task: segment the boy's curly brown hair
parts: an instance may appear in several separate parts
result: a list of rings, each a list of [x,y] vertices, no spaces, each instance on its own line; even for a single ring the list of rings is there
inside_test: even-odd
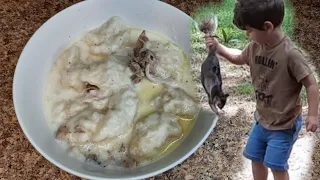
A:
[[[237,1],[234,8],[234,13],[233,22],[239,29],[246,30],[246,26],[249,26],[256,29],[260,30],[264,30],[264,22],[269,21],[274,25],[272,26],[276,27],[280,26],[283,20],[284,16],[285,9],[284,8],[284,4],[283,0],[237,0]]]

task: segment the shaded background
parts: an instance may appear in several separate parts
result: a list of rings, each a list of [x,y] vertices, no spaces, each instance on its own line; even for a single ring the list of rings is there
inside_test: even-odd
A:
[[[27,41],[37,29],[47,20],[58,12],[75,3],[80,2],[77,0],[61,0],[53,2],[44,0],[0,0],[0,77],[1,75],[0,85],[0,179],[80,179],[59,169],[41,156],[32,146],[25,137],[18,123],[14,110],[12,98],[12,84],[15,67],[20,54]],[[240,149],[231,143],[229,137],[222,138],[217,136],[221,133],[228,133],[232,135],[240,135],[245,136],[251,124],[238,122],[237,126],[243,127],[246,132],[239,132],[226,129],[218,125],[212,136],[202,145],[200,149],[185,162],[171,170],[151,179],[231,179],[231,174],[242,166],[232,162],[233,158],[240,156]],[[319,75],[320,45],[320,35],[319,31],[320,27],[320,0],[291,0],[296,9],[296,25],[294,33],[294,38],[310,55],[311,60],[313,61]],[[210,2],[218,2],[213,0],[201,0],[185,2],[182,0],[163,0],[166,2],[191,15],[196,8]],[[312,156],[312,167],[309,171],[309,177],[315,180],[320,178],[320,161],[318,153],[320,152],[320,142],[318,139],[315,145],[315,152]],[[243,117],[243,109],[239,109],[233,116],[242,119],[251,117]],[[220,163],[220,159],[215,159],[214,153],[222,153],[222,157],[227,164]],[[231,139],[244,146],[244,141],[241,139]],[[219,151],[213,151],[217,143],[219,140]]]

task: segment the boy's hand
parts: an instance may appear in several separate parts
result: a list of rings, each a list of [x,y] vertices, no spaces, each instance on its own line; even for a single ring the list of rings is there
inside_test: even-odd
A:
[[[205,35],[205,40],[206,46],[207,48],[216,47],[219,43],[216,38],[215,38],[212,36],[208,34]]]
[[[307,132],[311,131],[312,132],[316,132],[316,131],[318,127],[319,126],[317,117],[315,116],[308,116],[306,120],[306,128]]]

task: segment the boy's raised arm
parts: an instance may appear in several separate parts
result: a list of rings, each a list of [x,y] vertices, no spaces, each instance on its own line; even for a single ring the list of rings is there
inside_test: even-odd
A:
[[[217,53],[221,56],[228,60],[230,62],[234,64],[239,65],[247,64],[247,58],[244,52],[238,49],[230,48],[227,47],[220,43],[214,38],[207,35],[205,36],[206,46],[209,48],[213,46],[215,46],[217,49]]]
[[[233,48],[229,48],[221,44],[218,44],[217,47],[217,53],[228,60],[230,62],[237,65],[241,65],[246,64],[245,58],[245,54],[241,50]]]

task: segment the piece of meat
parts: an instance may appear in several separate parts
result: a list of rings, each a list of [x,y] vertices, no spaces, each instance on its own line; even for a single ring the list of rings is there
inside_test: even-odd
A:
[[[87,156],[87,160],[90,160],[96,162],[98,161],[97,155],[95,154],[88,154]]]
[[[229,95],[228,93],[224,93],[222,89],[222,80],[220,70],[220,66],[219,59],[216,55],[216,47],[210,47],[209,49],[209,53],[206,59],[203,63],[201,67],[201,82],[207,94],[210,107],[217,115],[218,113],[217,106],[221,109],[225,106],[227,99]],[[212,33],[213,29],[215,33],[215,31],[217,27],[217,20],[216,16],[213,16],[212,18],[208,20],[208,19],[203,20],[202,23],[199,23],[199,28],[202,32],[207,33]]]
[[[130,63],[129,64],[129,68],[132,70],[133,74],[130,78],[131,78],[131,81],[135,84],[140,82],[144,76],[144,73],[142,69],[138,63],[136,62],[132,62]]]
[[[92,90],[99,90],[99,87],[96,86],[86,82],[86,92],[88,93]]]
[[[67,139],[67,135],[72,133],[75,134],[79,134],[86,133],[86,132],[82,127],[78,125],[73,129],[70,128],[65,125],[63,125],[59,127],[56,134],[56,139],[62,140],[66,140]]]
[[[69,128],[66,127],[68,126],[60,126],[57,131],[56,135],[56,139],[61,140],[65,140],[67,135],[69,132]]]
[[[154,53],[146,47],[149,40],[146,34],[145,30],[143,30],[141,34],[139,36],[132,54],[133,56],[128,66],[130,66],[129,67],[133,73],[133,75],[131,77],[132,82],[135,84],[139,83],[145,75],[146,73],[146,68],[148,64],[152,64],[152,67],[156,59],[156,57]],[[150,68],[153,70],[154,70],[154,68]]]
[[[172,77],[168,77],[164,78],[160,76],[164,75],[162,71],[166,71],[161,67],[160,67],[158,63],[159,63],[155,54],[152,50],[148,49],[149,38],[146,35],[146,33],[144,29],[141,34],[139,36],[135,46],[132,53],[132,58],[128,66],[129,66],[133,74],[131,77],[132,82],[135,84],[139,83],[145,76],[148,80],[149,80],[154,83],[158,83],[165,84],[175,87],[179,87],[178,86]]]

